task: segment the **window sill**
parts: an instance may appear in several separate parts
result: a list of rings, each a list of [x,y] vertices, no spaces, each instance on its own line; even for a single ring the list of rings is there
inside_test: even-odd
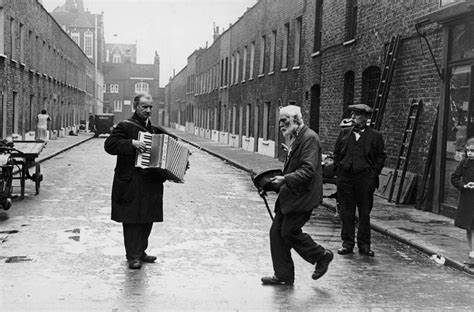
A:
[[[253,78],[249,78],[249,81],[253,81],[255,79]]]
[[[317,51],[313,53],[312,52],[311,57],[313,57],[313,58],[320,55],[322,53],[319,51]]]
[[[268,75],[270,76],[275,74],[273,70],[272,72],[269,72]]]
[[[288,68],[283,68],[279,71],[283,72],[287,72],[288,70]]]
[[[299,70],[300,68],[300,66],[298,65],[296,66],[295,66],[291,69],[295,70]]]
[[[17,64],[18,64],[18,61],[14,60],[15,59],[10,59],[11,62]]]
[[[246,83],[246,80],[242,80],[241,83],[242,84]]]
[[[356,42],[356,41],[355,37],[354,39],[351,39],[342,43],[343,46],[351,45],[352,44]]]
[[[261,78],[265,76],[265,74],[260,74],[259,73],[258,78]]]
[[[3,54],[0,53],[0,58],[2,58],[6,59],[7,57],[7,55]]]

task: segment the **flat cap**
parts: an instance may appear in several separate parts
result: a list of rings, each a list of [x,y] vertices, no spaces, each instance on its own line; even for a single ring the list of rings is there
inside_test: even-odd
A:
[[[371,107],[365,104],[357,104],[353,105],[350,105],[348,106],[349,110],[354,111],[361,112],[367,114],[371,114],[373,110],[372,109]]]

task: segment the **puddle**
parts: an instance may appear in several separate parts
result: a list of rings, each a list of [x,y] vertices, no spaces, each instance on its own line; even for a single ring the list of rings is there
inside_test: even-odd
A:
[[[4,231],[0,231],[0,234],[14,234],[20,232],[17,230],[8,230]]]
[[[27,262],[32,261],[32,259],[26,256],[13,256],[11,257],[6,257],[6,259],[5,263],[14,263]]]

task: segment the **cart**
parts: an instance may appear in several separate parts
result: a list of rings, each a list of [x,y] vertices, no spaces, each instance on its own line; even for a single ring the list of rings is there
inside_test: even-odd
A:
[[[21,188],[20,196],[23,200],[25,191],[25,182],[27,179],[31,180],[35,182],[35,194],[38,195],[40,188],[40,184],[43,178],[40,168],[40,164],[35,161],[46,144],[44,141],[39,140],[35,141],[14,141],[14,149],[11,153],[11,157],[13,158],[13,165],[19,169],[14,171],[13,179],[20,180],[20,184]],[[33,174],[30,174],[29,168],[35,167]]]

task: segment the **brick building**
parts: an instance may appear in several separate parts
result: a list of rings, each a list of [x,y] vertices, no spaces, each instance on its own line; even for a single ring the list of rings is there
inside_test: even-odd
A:
[[[218,35],[211,46],[199,50],[189,58],[187,67],[170,80],[167,86],[167,102],[172,125],[180,126],[204,136],[209,132],[213,133],[212,139],[253,151],[280,158],[285,157],[279,146],[282,138],[278,133],[277,121],[278,107],[290,104],[301,105],[306,124],[319,133],[325,150],[331,152],[340,129],[339,125],[350,104],[361,103],[373,105],[388,45],[393,36],[401,35],[401,43],[381,128],[386,141],[388,156],[386,167],[393,168],[398,156],[412,98],[424,102],[410,159],[408,170],[417,179],[412,185],[412,201],[426,190],[424,198],[418,198],[419,207],[448,215],[454,213],[458,193],[450,186],[450,175],[460,160],[461,151],[466,138],[474,135],[474,99],[472,73],[474,62],[474,30],[473,21],[474,1],[412,0],[395,1],[355,0],[328,1],[316,0],[305,1],[261,0],[243,14],[229,29]],[[194,91],[194,97],[179,87],[184,80]],[[433,169],[427,179],[422,178],[429,159]],[[193,110],[194,114],[178,114],[182,118],[176,119],[176,113],[186,107]],[[432,141],[435,147],[437,157],[431,158],[429,152]],[[434,129],[436,119],[439,125]]]
[[[52,129],[59,129],[78,124],[80,120],[87,120],[87,114],[90,108],[94,103],[94,65],[91,61],[40,3],[35,0],[5,0],[0,2],[0,135],[1,139],[16,134],[22,135],[31,130],[35,130],[35,117],[42,109],[46,109],[52,117]]]
[[[114,118],[116,123],[122,120],[130,117],[133,113],[133,98],[137,93],[146,92],[150,93],[154,100],[154,107],[151,121],[155,124],[164,124],[166,117],[164,113],[164,88],[159,88],[159,77],[160,61],[158,53],[155,51],[154,64],[136,64],[136,44],[106,44],[106,60],[109,60],[103,64],[105,93],[104,94],[104,112],[109,113],[114,113]]]
[[[51,14],[61,26],[70,36],[77,45],[81,47],[84,52],[95,65],[95,76],[94,95],[96,102],[95,107],[92,107],[91,113],[100,113],[103,109],[103,88],[104,80],[102,70],[102,63],[105,57],[105,47],[103,13],[99,14],[93,14],[84,8],[83,0],[65,0],[64,4],[55,8]]]

